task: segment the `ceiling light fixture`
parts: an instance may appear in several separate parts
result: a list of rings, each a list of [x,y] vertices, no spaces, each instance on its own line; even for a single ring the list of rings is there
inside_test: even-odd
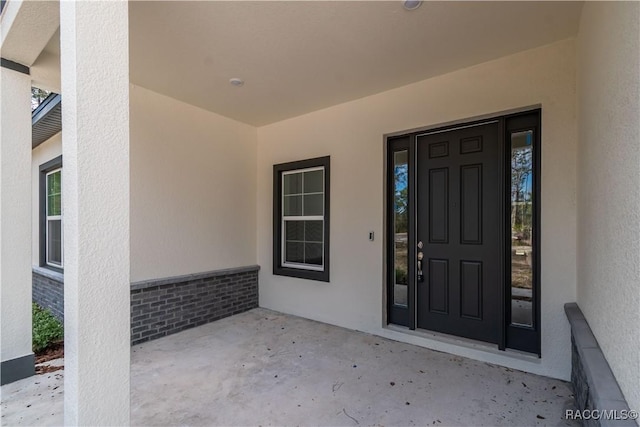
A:
[[[244,80],[243,80],[239,78],[231,78],[229,81],[230,84],[237,87],[240,87],[244,85]]]
[[[411,11],[416,9],[419,8],[422,3],[422,1],[414,0],[405,0],[403,3],[403,7],[407,10]]]

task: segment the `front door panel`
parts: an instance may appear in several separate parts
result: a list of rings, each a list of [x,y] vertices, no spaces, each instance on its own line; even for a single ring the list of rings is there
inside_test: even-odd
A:
[[[416,252],[419,262],[416,311],[418,328],[426,329],[494,343],[499,343],[501,327],[501,219],[501,166],[499,144],[499,126],[498,121],[465,128],[416,136],[417,172],[416,186],[417,202],[417,225]]]

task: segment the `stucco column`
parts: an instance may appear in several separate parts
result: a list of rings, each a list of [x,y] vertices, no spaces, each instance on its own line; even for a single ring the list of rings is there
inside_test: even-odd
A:
[[[34,374],[34,361],[31,342],[32,333],[31,298],[31,153],[31,111],[30,106],[31,82],[30,75],[2,67],[0,73],[0,249],[0,319],[1,375],[2,385]]]
[[[78,2],[60,1],[62,116],[65,288],[65,425],[125,425],[129,423],[130,401],[130,314],[129,181],[129,94],[128,5],[126,1]]]

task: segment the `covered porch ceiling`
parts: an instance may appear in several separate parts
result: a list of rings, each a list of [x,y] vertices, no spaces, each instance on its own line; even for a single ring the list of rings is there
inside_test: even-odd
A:
[[[130,5],[130,77],[132,83],[248,124],[260,126],[387,90],[574,36],[577,32],[582,2],[426,2],[414,11],[406,11],[400,1],[256,1],[225,2],[133,1]],[[32,67],[35,82],[54,89],[59,86],[59,33],[56,33]],[[231,78],[244,79],[244,85],[239,88],[228,83]]]

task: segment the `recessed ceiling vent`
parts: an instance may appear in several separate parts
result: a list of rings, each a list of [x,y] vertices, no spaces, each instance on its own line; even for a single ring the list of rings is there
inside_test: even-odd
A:
[[[407,10],[411,11],[416,9],[419,8],[422,3],[422,1],[412,0],[405,0],[403,3],[403,7]]]
[[[240,87],[244,85],[244,80],[243,80],[239,78],[231,78],[229,81],[230,84],[237,87]]]

